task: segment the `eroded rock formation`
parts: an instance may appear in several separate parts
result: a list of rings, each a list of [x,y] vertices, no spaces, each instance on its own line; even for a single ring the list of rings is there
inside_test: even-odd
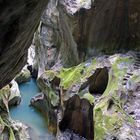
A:
[[[94,138],[95,140],[104,139],[110,140],[114,138],[121,140],[124,136],[130,138],[135,139],[139,137],[138,122],[129,115],[127,115],[130,105],[130,100],[133,94],[138,93],[140,84],[139,77],[140,72],[139,70],[140,63],[136,62],[139,58],[139,55],[135,52],[130,52],[126,54],[117,54],[112,56],[108,56],[104,55],[102,57],[98,57],[89,60],[76,66],[67,69],[62,67],[58,70],[47,70],[38,80],[39,85],[42,92],[44,94],[43,99],[38,98],[34,98],[33,105],[37,105],[36,102],[42,103],[45,102],[51,111],[47,112],[48,116],[54,115],[54,119],[53,119],[58,127],[57,130],[58,139],[62,139],[67,137],[67,139],[71,139],[73,135],[73,132],[78,134],[89,140]],[[103,94],[97,94],[97,92],[101,92]],[[38,109],[41,109],[41,104]],[[135,126],[133,122],[136,122]],[[87,131],[85,131],[85,126],[86,128]],[[125,105],[128,104],[128,106]]]
[[[25,64],[27,60],[27,52],[28,48],[31,44],[33,37],[34,33],[36,30],[40,21],[40,18],[42,13],[48,2],[48,0],[30,0],[32,1],[24,0],[12,0],[14,1],[6,0],[7,1],[1,0],[0,3],[0,88],[9,83],[22,68]]]

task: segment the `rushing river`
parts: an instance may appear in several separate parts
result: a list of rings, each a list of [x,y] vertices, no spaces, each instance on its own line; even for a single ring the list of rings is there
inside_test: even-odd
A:
[[[54,137],[48,132],[46,123],[44,119],[39,112],[37,112],[34,108],[29,106],[30,102],[30,99],[38,93],[39,93],[39,89],[36,84],[36,81],[33,79],[30,80],[32,81],[24,83],[20,85],[19,84],[20,93],[21,91],[22,100],[19,106],[10,108],[10,112],[11,116],[14,120],[18,120],[26,124],[30,127],[31,127],[32,131],[32,136],[31,136],[33,140],[54,140]]]

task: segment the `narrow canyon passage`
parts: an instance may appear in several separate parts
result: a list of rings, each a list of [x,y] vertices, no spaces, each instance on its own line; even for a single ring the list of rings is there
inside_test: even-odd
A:
[[[47,131],[47,125],[44,119],[40,114],[40,113],[35,110],[34,108],[29,106],[30,102],[30,100],[35,94],[39,93],[39,89],[36,84],[36,81],[33,79],[30,80],[32,81],[24,83],[19,85],[20,93],[21,91],[22,100],[19,106],[10,108],[10,112],[12,119],[16,120],[20,120],[18,121],[22,122],[31,128],[31,138],[34,140],[52,140],[56,139]]]
[[[140,0],[48,0],[0,0],[0,140],[140,140]]]

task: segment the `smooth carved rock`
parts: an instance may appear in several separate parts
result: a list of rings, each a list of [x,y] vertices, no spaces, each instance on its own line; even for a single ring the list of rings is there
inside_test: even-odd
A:
[[[28,48],[31,44],[35,30],[37,29],[39,21],[42,13],[48,2],[48,0],[30,0],[32,1],[24,0],[1,0],[0,3],[0,88],[4,86],[12,80],[15,76],[22,68],[25,65],[27,57],[27,52]]]

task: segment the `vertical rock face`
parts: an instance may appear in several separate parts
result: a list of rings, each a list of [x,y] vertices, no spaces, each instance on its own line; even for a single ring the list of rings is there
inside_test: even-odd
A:
[[[131,1],[123,0],[114,1],[110,0],[106,1],[107,0],[95,0],[94,5],[94,7],[92,7],[93,10],[90,20],[88,39],[88,44],[89,48],[94,48],[94,50],[97,50],[97,48],[102,51],[107,52],[113,52],[121,50],[125,50],[139,48],[140,42],[140,9],[137,7],[140,7],[140,0],[129,0]],[[108,47],[111,50],[107,50]]]
[[[40,72],[38,73],[42,73],[47,69],[49,69],[60,61],[63,66],[68,67],[76,65],[82,61],[87,59],[93,56],[96,56],[100,54],[113,54],[116,52],[126,52],[132,49],[139,50],[140,41],[140,11],[138,7],[140,6],[140,0],[136,1],[137,0],[124,1],[126,0],[113,1],[109,0],[109,1],[102,0],[98,1],[97,0],[93,1],[89,0],[87,1],[77,0],[69,1],[61,0],[59,1],[53,0],[49,2],[49,3],[42,17],[42,20],[39,31],[40,39],[40,44],[37,51],[39,55],[39,62]]]
[[[0,3],[0,88],[5,85],[13,79],[14,77],[21,69],[25,64],[27,55],[27,50],[31,43],[33,36],[34,33],[38,26],[39,20],[40,22],[40,17],[44,8],[46,7],[48,1],[46,0],[30,0],[32,1],[24,0],[11,0],[13,1],[7,0],[1,0]]]

